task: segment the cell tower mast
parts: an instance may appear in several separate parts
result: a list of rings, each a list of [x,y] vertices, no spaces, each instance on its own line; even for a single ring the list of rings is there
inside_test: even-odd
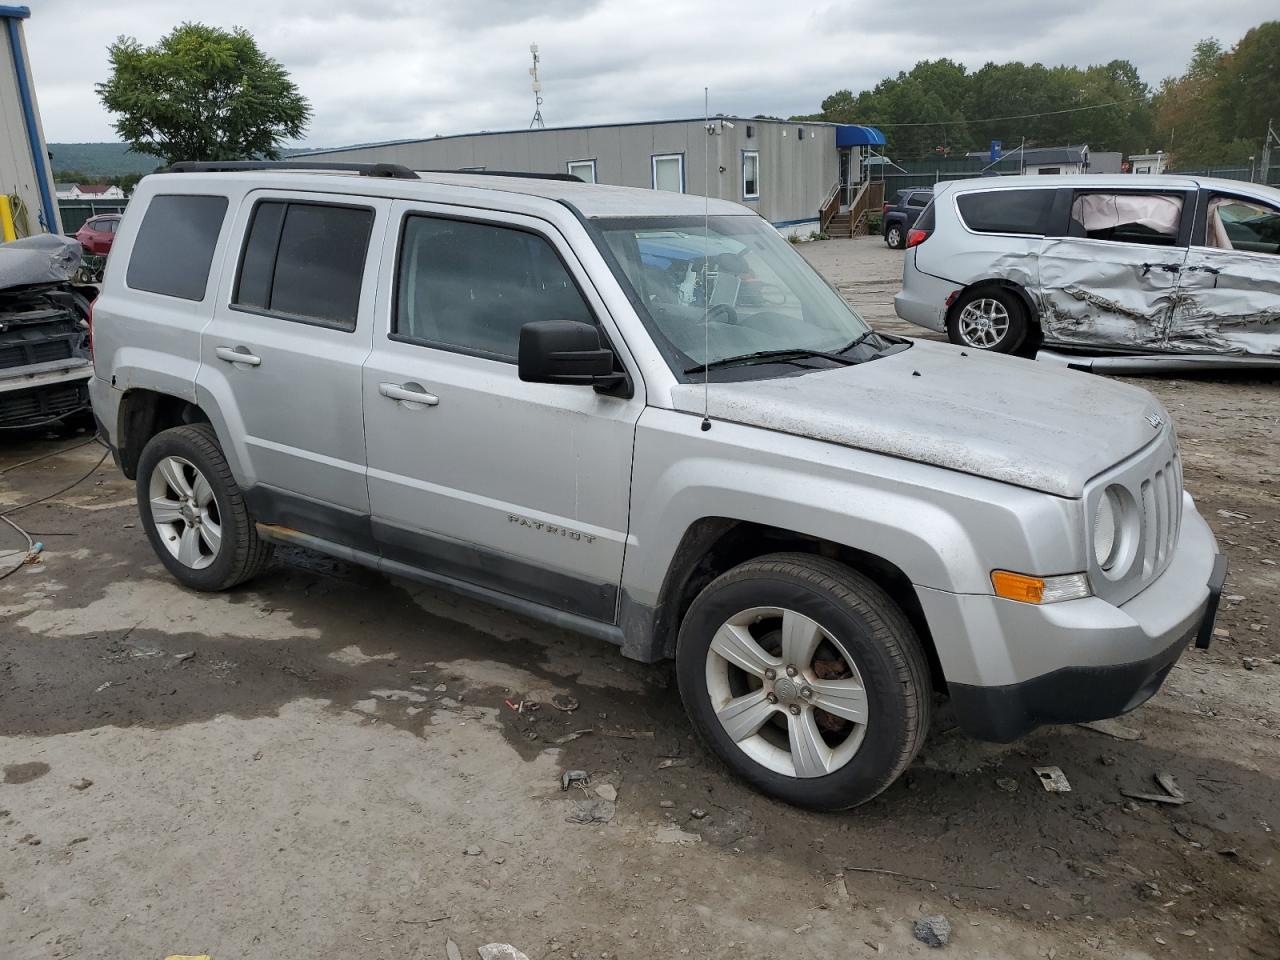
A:
[[[531,43],[529,48],[532,56],[532,65],[528,72],[532,80],[531,85],[535,98],[535,111],[529,128],[545,129],[545,124],[541,112],[541,107],[543,100],[541,93],[541,84],[538,73],[538,65],[540,61],[537,43]]]

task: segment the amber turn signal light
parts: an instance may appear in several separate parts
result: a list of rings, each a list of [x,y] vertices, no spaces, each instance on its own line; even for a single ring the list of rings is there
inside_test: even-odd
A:
[[[1091,592],[1085,574],[1073,574],[1043,578],[1002,570],[991,572],[991,581],[996,595],[1002,598],[1032,604],[1044,604],[1088,597]]]

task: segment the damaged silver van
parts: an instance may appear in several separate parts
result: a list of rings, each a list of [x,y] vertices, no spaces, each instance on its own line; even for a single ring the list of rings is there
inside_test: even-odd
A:
[[[940,185],[938,195],[909,236],[902,290],[895,299],[896,312],[905,320],[948,334],[952,342],[975,349],[1028,354],[1042,346],[1180,360],[1197,357],[1280,365],[1280,191],[1257,184],[1195,177],[1117,175],[1113,176],[1022,176]]]

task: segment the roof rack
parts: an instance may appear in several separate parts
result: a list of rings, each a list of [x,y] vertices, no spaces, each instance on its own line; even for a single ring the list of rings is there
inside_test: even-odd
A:
[[[580,177],[567,173],[545,173],[481,169],[434,169],[418,171],[424,173],[454,174],[548,180],[565,182],[586,183]]]
[[[247,160],[243,161],[214,161],[210,162],[182,161],[173,163],[163,171],[168,173],[221,172],[266,170],[293,170],[319,172],[352,172],[362,176],[407,179],[419,179],[414,171],[400,164],[388,163],[326,162],[286,160],[274,161]]]

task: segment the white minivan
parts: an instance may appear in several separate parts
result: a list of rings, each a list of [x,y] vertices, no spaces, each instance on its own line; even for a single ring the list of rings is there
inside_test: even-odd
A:
[[[1280,190],[1246,182],[1178,176],[1092,175],[988,178],[939,186],[937,198],[909,234],[902,289],[895,299],[896,313],[906,320],[944,333],[961,346],[1006,353],[1033,353],[1040,345],[1108,353],[1232,358],[1254,363],[1280,363]]]

